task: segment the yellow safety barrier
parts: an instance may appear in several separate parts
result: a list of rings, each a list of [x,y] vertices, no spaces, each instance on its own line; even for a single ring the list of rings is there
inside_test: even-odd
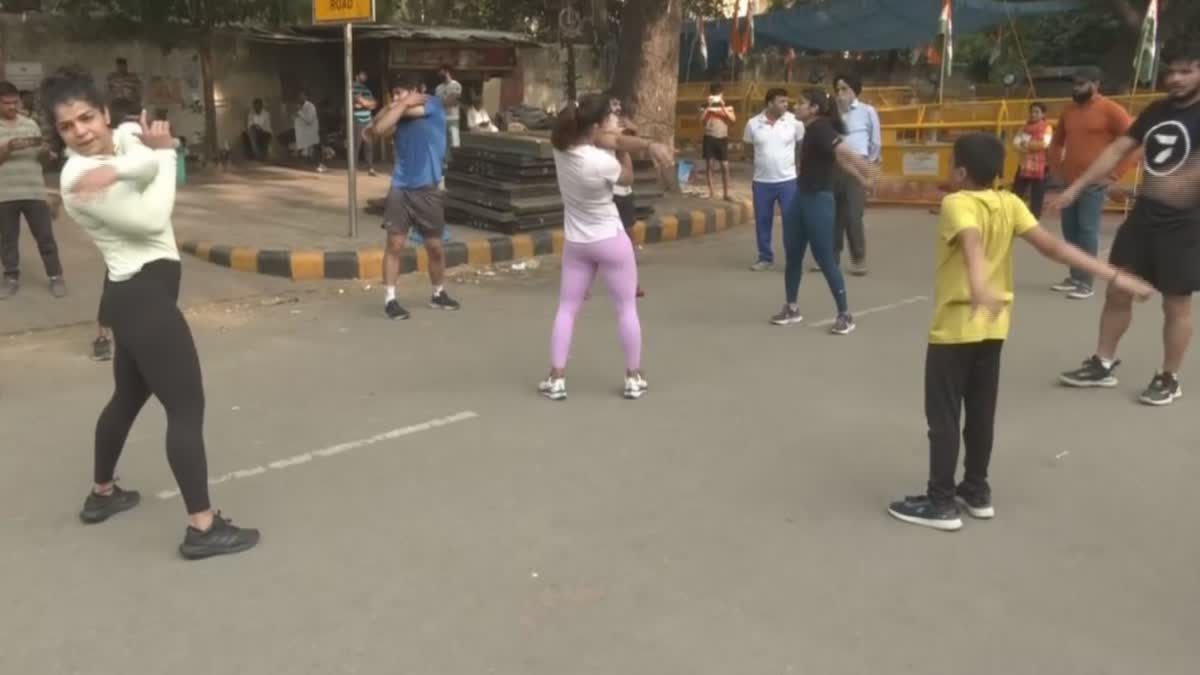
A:
[[[1020,157],[1011,144],[1026,122],[1028,109],[1033,100],[1006,100],[999,101],[959,102],[937,105],[908,106],[900,109],[880,110],[882,126],[881,179],[875,189],[873,203],[929,205],[939,203],[943,193],[938,189],[949,177],[953,142],[960,135],[971,132],[990,132],[1000,137],[1008,149],[1001,184],[1010,185],[1018,169]],[[1159,93],[1112,97],[1135,116],[1154,100],[1162,97]],[[1045,99],[1051,124],[1055,123],[1069,99]],[[1118,185],[1131,189],[1136,186],[1137,176],[1131,171]],[[1108,208],[1123,209],[1126,203],[1112,202]]]

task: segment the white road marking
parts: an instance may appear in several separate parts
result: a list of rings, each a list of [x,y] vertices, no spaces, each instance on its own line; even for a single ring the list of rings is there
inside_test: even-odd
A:
[[[395,429],[369,437],[343,443],[270,462],[265,466],[259,466],[234,471],[209,479],[209,486],[256,476],[274,470],[284,469],[304,464],[320,458],[327,458],[383,442],[478,418],[478,414],[472,411],[464,411],[453,415]],[[161,500],[171,499],[180,495],[178,488],[157,492],[157,497]]]
[[[929,300],[930,298],[926,296],[915,296],[897,302],[856,311],[852,309],[852,313],[855,318],[871,314],[890,310]],[[831,325],[835,323],[837,318],[836,317],[809,324],[814,327],[822,327]]]

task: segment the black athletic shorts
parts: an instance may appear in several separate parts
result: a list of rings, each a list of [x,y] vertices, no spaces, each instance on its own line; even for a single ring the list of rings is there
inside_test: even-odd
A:
[[[706,160],[714,160],[723,162],[728,161],[728,138],[717,138],[707,135],[703,137],[702,152],[702,158]]]
[[[623,227],[627,230],[631,229],[635,224],[637,219],[635,199],[633,195],[614,195],[613,200],[617,208]]]
[[[1163,225],[1151,222],[1136,211],[1119,227],[1110,252],[1110,264],[1138,275],[1148,281],[1161,293],[1168,296],[1189,295],[1200,290],[1200,221]]]

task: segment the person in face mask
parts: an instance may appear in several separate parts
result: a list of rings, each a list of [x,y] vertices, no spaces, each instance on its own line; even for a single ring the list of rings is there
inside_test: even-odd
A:
[[[1124,108],[1098,93],[1103,74],[1098,67],[1086,66],[1078,69],[1074,77],[1073,102],[1065,107],[1056,126],[1047,159],[1052,173],[1067,184],[1073,184],[1111,143],[1125,134],[1133,121]],[[1082,190],[1078,199],[1060,212],[1063,238],[1094,257],[1098,254],[1101,218],[1108,188],[1129,170],[1138,159],[1133,155],[1120,163],[1111,174]],[[1052,286],[1053,290],[1067,294],[1068,299],[1084,300],[1094,296],[1092,276],[1082,269],[1071,268],[1063,281]]]

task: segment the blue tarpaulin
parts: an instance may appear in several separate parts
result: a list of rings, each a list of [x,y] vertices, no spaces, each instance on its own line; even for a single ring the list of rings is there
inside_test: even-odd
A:
[[[773,47],[838,51],[871,51],[912,48],[929,43],[938,35],[942,0],[833,0],[760,14],[754,17],[754,49]],[[1000,0],[953,0],[953,29],[956,36],[977,33],[1007,22],[1012,18],[1078,10],[1084,6],[1084,0],[1048,0],[1032,2],[1004,2]],[[715,62],[724,61],[728,56],[731,19],[705,22],[705,35],[710,59]],[[696,23],[684,22],[682,62],[695,47]]]

